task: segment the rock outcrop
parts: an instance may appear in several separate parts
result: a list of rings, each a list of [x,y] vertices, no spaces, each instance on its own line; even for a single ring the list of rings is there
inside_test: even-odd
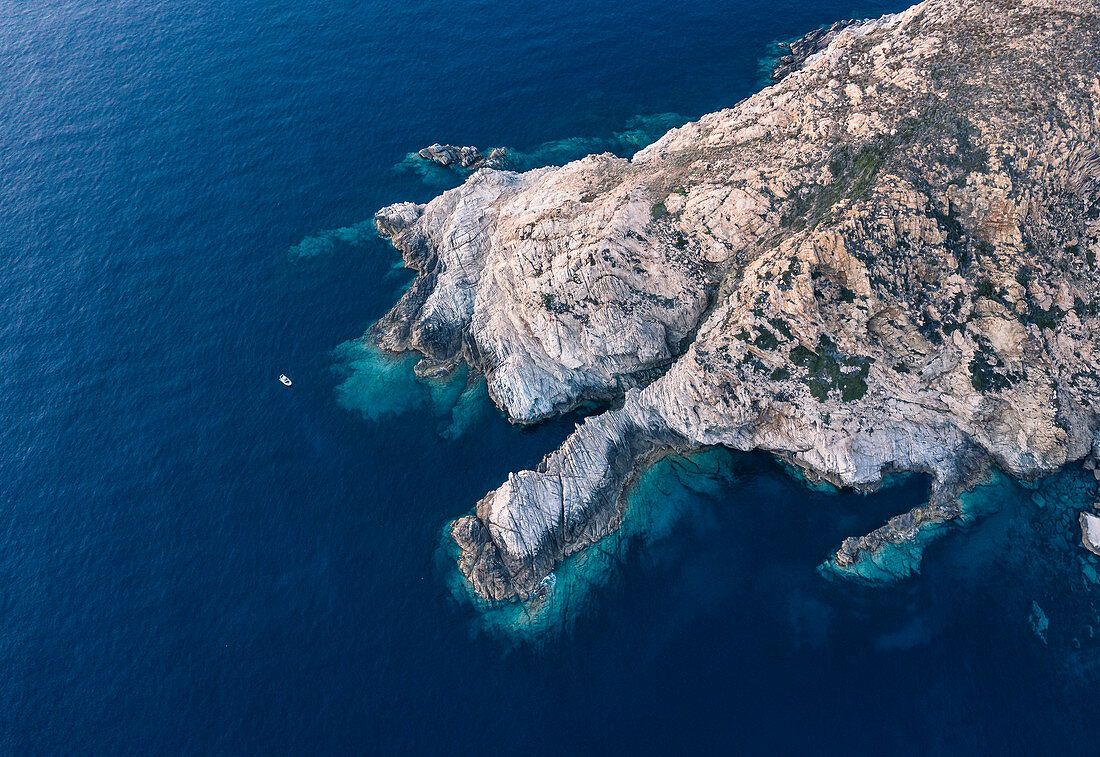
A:
[[[1079,514],[1079,523],[1081,530],[1083,546],[1094,554],[1100,556],[1100,515],[1093,513],[1083,512]]]
[[[456,146],[436,143],[417,151],[420,157],[444,167],[456,166],[471,171],[479,169],[483,167],[498,168],[502,166],[506,154],[503,148],[494,148],[486,157],[478,148],[471,146]]]
[[[844,29],[859,22],[855,18],[836,22],[831,25],[816,29],[791,42],[785,42],[779,43],[778,48],[787,51],[776,60],[771,76],[772,83],[778,82],[794,71],[802,67],[809,58],[827,47],[832,40]]]
[[[987,464],[1029,479],[1099,451],[1100,335],[1100,17],[1094,0],[927,0],[902,13],[833,30],[826,45],[773,85],[733,107],[673,130],[629,161],[606,154],[521,174],[485,169],[426,205],[401,204],[379,211],[377,225],[419,274],[414,285],[372,332],[384,348],[422,352],[421,375],[451,370],[460,360],[485,373],[492,399],[517,423],[532,423],[590,401],[611,402],[609,409],[588,419],[535,470],[516,473],[452,526],[464,572],[480,595],[495,600],[529,596],[557,562],[618,527],[623,489],[639,466],[661,454],[710,446],[767,450],[818,478],[843,486],[873,489],[892,471],[922,471],[933,477],[932,501],[869,535],[846,540],[832,560],[842,570],[883,546],[958,515],[957,493]]]

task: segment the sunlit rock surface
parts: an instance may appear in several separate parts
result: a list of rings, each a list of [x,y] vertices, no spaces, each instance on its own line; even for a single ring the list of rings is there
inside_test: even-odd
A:
[[[1082,540],[1083,545],[1091,552],[1100,556],[1100,515],[1084,512],[1079,515],[1079,524],[1081,528]]]
[[[665,453],[712,446],[768,450],[814,479],[869,490],[894,471],[922,471],[933,477],[930,502],[840,546],[830,563],[842,572],[890,551],[911,551],[916,539],[963,513],[958,496],[992,465],[1017,478],[1031,479],[1100,452],[1097,428],[1100,285],[1100,22],[1096,3],[1082,0],[929,0],[899,14],[836,29],[826,47],[774,85],[733,107],[673,130],[630,160],[599,154],[562,166],[519,173],[485,169],[426,205],[400,204],[380,210],[375,221],[419,276],[373,333],[384,349],[419,352],[418,376],[446,375],[462,363],[485,374],[490,397],[516,423],[532,423],[592,401],[610,401],[611,409],[588,419],[535,470],[514,474],[452,527],[463,572],[480,595],[495,600],[530,596],[559,561],[616,530],[622,521],[622,492],[641,466]]]

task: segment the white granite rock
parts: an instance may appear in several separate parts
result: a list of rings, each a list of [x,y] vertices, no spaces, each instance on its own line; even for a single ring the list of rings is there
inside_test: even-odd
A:
[[[1100,515],[1086,512],[1082,512],[1079,516],[1079,522],[1082,534],[1082,543],[1085,548],[1097,555],[1100,556]]]

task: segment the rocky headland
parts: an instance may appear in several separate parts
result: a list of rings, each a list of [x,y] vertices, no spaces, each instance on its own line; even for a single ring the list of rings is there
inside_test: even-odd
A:
[[[622,495],[635,471],[660,455],[712,446],[769,451],[816,480],[871,490],[892,472],[924,472],[933,482],[930,502],[840,546],[830,562],[840,570],[960,514],[958,495],[989,465],[1026,480],[1100,454],[1100,270],[1100,16],[1094,0],[927,0],[901,13],[815,33],[771,86],[738,104],[672,131],[628,161],[608,154],[521,173],[484,168],[426,205],[398,204],[379,211],[375,222],[418,274],[414,284],[371,334],[385,349],[421,352],[421,376],[450,372],[461,362],[485,374],[491,398],[515,423],[530,424],[590,402],[607,403],[607,410],[587,418],[537,469],[513,474],[450,529],[461,550],[460,567],[478,594],[490,601],[529,597],[558,562],[616,529],[622,518]]]

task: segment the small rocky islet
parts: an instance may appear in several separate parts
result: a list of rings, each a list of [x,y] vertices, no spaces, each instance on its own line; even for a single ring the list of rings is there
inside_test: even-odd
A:
[[[435,143],[418,151],[417,155],[424,160],[446,168],[458,168],[473,171],[486,167],[491,168],[502,168],[507,154],[505,148],[494,148],[486,155],[475,146],[464,146],[446,145]]]
[[[459,565],[475,592],[488,601],[531,597],[559,562],[620,527],[624,491],[639,470],[661,456],[709,447],[769,451],[813,480],[870,491],[892,473],[922,472],[933,480],[930,501],[838,546],[829,564],[840,572],[962,515],[959,495],[994,468],[1028,481],[1078,461],[1095,470],[1100,448],[1100,8],[1092,0],[929,0],[871,22],[841,22],[791,45],[770,86],[735,106],[673,130],[629,160],[606,154],[520,173],[481,166],[460,186],[423,205],[402,203],[379,210],[374,222],[418,274],[410,289],[368,335],[386,350],[420,352],[417,374],[446,375],[461,363],[485,375],[492,400],[516,424],[531,424],[596,401],[609,407],[586,420],[534,470],[515,473],[449,528],[461,551]],[[464,164],[461,149],[436,144],[424,159]],[[1100,532],[1096,516],[1081,514],[1082,535]]]

